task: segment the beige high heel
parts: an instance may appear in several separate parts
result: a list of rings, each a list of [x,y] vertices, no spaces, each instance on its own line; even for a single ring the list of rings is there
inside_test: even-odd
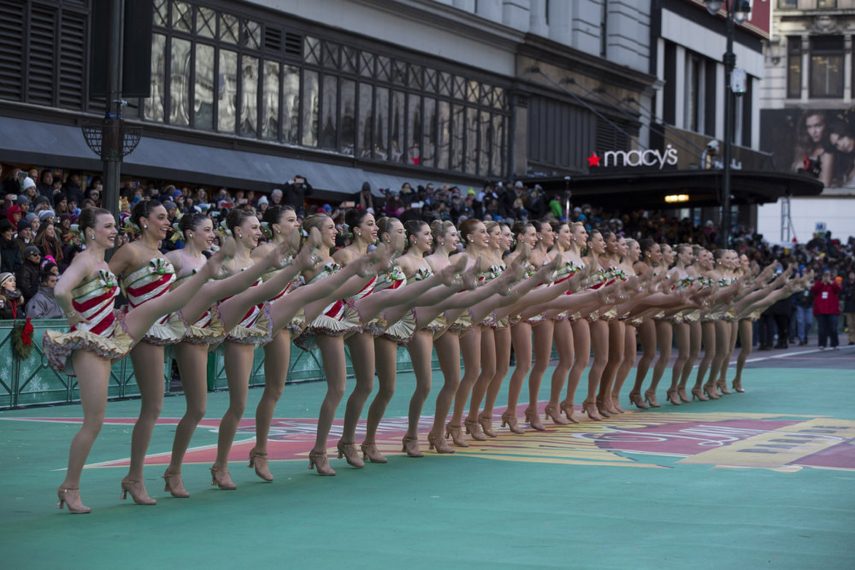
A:
[[[525,411],[525,416],[526,420],[532,428],[537,431],[546,431],[546,429],[540,421],[539,416],[536,409],[528,408]]]
[[[560,407],[562,412],[570,423],[577,424],[580,422],[573,417],[574,407],[572,403],[566,400],[562,401]]]
[[[152,506],[157,504],[156,500],[149,496],[142,481],[124,478],[121,482],[121,498],[125,501],[129,492],[135,504],[139,505]]]
[[[168,470],[162,476],[165,482],[164,489],[165,492],[169,492],[174,498],[188,498],[191,496],[184,486],[180,472],[172,473]]]
[[[466,418],[464,421],[465,433],[470,435],[474,440],[479,441],[486,441],[487,439],[486,435],[482,432],[480,424],[475,420]]]
[[[589,401],[587,400],[583,402],[583,412],[587,414],[590,419],[594,421],[602,421],[604,418],[600,414],[594,401]]]
[[[345,443],[339,440],[337,444],[338,458],[340,459],[344,457],[349,465],[358,469],[364,467],[364,461],[361,459],[354,443]]]
[[[363,459],[366,459],[373,463],[384,464],[388,462],[387,458],[378,450],[376,444],[372,442],[373,443],[364,443],[360,445],[363,455]]]
[[[446,431],[445,438],[451,438],[454,445],[458,447],[470,447],[466,441],[461,432],[461,426],[448,423],[446,426]]]
[[[518,425],[518,418],[511,411],[507,411],[503,413],[501,420],[502,420],[501,428],[507,426],[512,433],[517,434],[522,434],[526,431]]]
[[[429,450],[435,450],[439,454],[452,454],[456,452],[453,447],[448,445],[445,439],[440,435],[432,433],[428,433]]]
[[[87,514],[91,512],[91,508],[84,505],[81,501],[79,490],[78,488],[67,488],[59,487],[57,490],[57,495],[58,501],[57,508],[61,510],[65,505],[71,514]]]
[[[212,477],[212,486],[216,486],[221,490],[236,490],[237,486],[231,478],[227,467],[219,467],[215,465],[210,468],[210,472]]]
[[[326,451],[311,451],[309,454],[309,462],[308,469],[316,468],[317,474],[323,476],[335,476],[336,472],[329,464]]]
[[[567,425],[571,422],[562,418],[560,412],[554,404],[550,403],[545,408],[544,414],[545,419],[551,419],[554,424],[558,425]]]
[[[267,453],[259,451],[254,448],[249,452],[249,463],[247,467],[254,468],[256,475],[263,480],[268,482],[272,482],[274,478],[271,472],[270,473],[267,457]]]
[[[417,437],[405,436],[402,441],[402,452],[405,452],[408,457],[417,458],[424,457],[424,454],[420,451]]]

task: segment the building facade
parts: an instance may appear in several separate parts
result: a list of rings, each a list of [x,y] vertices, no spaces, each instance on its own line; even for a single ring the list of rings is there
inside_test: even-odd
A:
[[[125,158],[125,174],[184,183],[268,190],[297,174],[305,175],[318,190],[341,194],[355,193],[365,180],[377,187],[398,188],[403,181],[449,182],[477,186],[487,180],[537,173],[556,175],[586,172],[588,153],[650,144],[650,116],[643,111],[654,104],[656,78],[651,71],[651,3],[622,0],[584,0],[565,2],[542,0],[319,0],[313,3],[296,0],[151,0],[153,19],[150,97],[128,99],[123,118],[144,130],[138,149]],[[100,160],[84,144],[79,126],[104,116],[105,105],[90,90],[94,34],[102,34],[91,0],[0,0],[0,91],[0,122],[6,135],[0,143],[0,162],[100,171]]]
[[[855,35],[855,0],[775,0],[773,16],[773,32],[764,57],[767,79],[763,85],[761,99],[762,147],[773,156],[775,168],[781,171],[802,172],[819,179],[826,187],[820,197],[794,199],[789,203],[764,206],[760,211],[760,226],[770,237],[784,241],[809,239],[814,231],[824,228],[839,236],[855,235],[855,119],[852,46]]]

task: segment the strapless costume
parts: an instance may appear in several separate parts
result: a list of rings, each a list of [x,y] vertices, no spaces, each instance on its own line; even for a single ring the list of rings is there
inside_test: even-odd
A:
[[[415,332],[416,323],[414,310],[409,310],[401,319],[393,323],[388,323],[381,317],[374,319],[366,325],[366,331],[375,336],[386,338],[402,345],[408,343]],[[407,282],[406,276],[399,266],[395,265],[388,271],[378,275],[374,290],[375,292],[396,289],[406,286]]]
[[[584,269],[584,265],[578,265],[571,260],[563,263],[555,273],[553,284],[561,284],[573,278],[578,271]],[[568,311],[563,311],[550,319],[556,321],[569,320],[574,321],[581,317],[579,312],[570,314]],[[574,292],[569,290],[563,293],[563,295],[570,295]]]
[[[171,290],[175,280],[175,269],[169,260],[163,257],[156,257],[135,271],[123,278],[121,285],[124,293],[128,300],[130,308],[136,308],[147,302],[165,295]],[[141,341],[160,346],[176,344],[182,341],[187,331],[187,326],[180,312],[165,315],[156,321]]]
[[[68,333],[50,330],[46,331],[43,337],[43,349],[50,366],[59,373],[71,365],[70,358],[74,351],[81,350],[92,352],[105,359],[114,360],[120,359],[128,354],[134,343],[124,327],[123,313],[115,310],[115,298],[120,294],[116,276],[108,270],[99,270],[95,275],[72,291],[72,306],[85,320],[71,327]]]
[[[487,270],[478,274],[478,281],[483,284],[487,283],[501,276],[506,269],[504,265],[496,264],[489,266]],[[484,320],[481,324],[481,326],[487,326],[491,328],[504,328],[510,326],[510,321],[509,317],[496,318],[495,312],[491,312]]]
[[[181,342],[204,345],[211,345],[219,343],[225,338],[226,334],[221,320],[220,320],[218,311],[212,306],[204,312],[194,323],[187,323],[186,333]],[[192,273],[176,279],[173,289],[196,273],[194,269]]]
[[[443,312],[424,327],[424,330],[430,331],[435,339],[442,335],[449,326],[448,321]],[[428,267],[423,267],[418,269],[413,277],[414,281],[421,281],[433,276],[433,271]]]
[[[270,308],[268,302],[263,302],[250,307],[241,319],[239,323],[227,333],[225,340],[229,342],[240,344],[261,345],[266,344],[272,340],[272,320],[270,316]],[[262,279],[258,278],[250,287],[255,287],[262,284]]]
[[[314,337],[318,335],[335,336],[343,336],[362,330],[362,325],[358,319],[354,319],[347,311],[348,306],[345,300],[336,300],[325,307],[319,316],[305,326],[301,334],[294,339],[295,344],[305,350],[311,350],[314,343]],[[328,261],[313,278],[306,283],[308,285],[327,278],[341,270],[341,266],[333,261]]]

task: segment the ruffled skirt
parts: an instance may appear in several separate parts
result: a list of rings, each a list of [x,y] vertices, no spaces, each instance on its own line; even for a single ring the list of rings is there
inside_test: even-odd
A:
[[[84,350],[94,353],[102,358],[113,361],[125,357],[130,351],[134,345],[134,341],[125,331],[121,313],[117,313],[118,322],[113,331],[109,336],[98,335],[85,330],[77,330],[72,332],[62,333],[58,331],[49,330],[44,333],[43,340],[43,350],[51,367],[58,372],[67,372],[66,368],[71,369],[71,355],[78,350]]]
[[[380,318],[374,319],[363,329],[374,336],[388,339],[402,345],[409,343],[416,330],[416,319],[414,310],[410,310],[401,319],[394,323],[388,324],[384,319]]]
[[[182,342],[193,344],[206,345],[212,345],[220,343],[225,339],[226,335],[219,313],[214,307],[210,311],[210,318],[205,326],[198,326],[194,323],[189,326]]]
[[[253,324],[249,327],[238,325],[228,332],[225,341],[240,344],[263,345],[271,341],[273,336],[273,324],[270,315],[270,305],[264,302],[261,313]]]
[[[155,323],[143,338],[142,341],[154,345],[162,346],[173,345],[182,342],[188,330],[187,324],[185,322],[180,313],[171,313],[164,323]]]
[[[336,318],[321,314],[305,327],[299,335],[294,341],[296,345],[305,350],[310,350],[314,344],[314,337],[319,335],[332,336],[345,336],[362,331],[363,327],[359,321],[345,315],[340,318]]]
[[[471,328],[472,324],[471,316],[468,311],[464,311],[449,327],[450,331],[458,333],[462,333],[466,331]]]

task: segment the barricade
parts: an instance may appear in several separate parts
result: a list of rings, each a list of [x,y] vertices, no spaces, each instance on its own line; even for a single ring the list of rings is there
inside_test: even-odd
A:
[[[57,373],[50,367],[42,350],[42,337],[46,330],[68,330],[68,325],[64,319],[52,320],[33,320],[33,345],[29,358],[21,359],[16,356],[13,347],[12,332],[15,325],[14,321],[0,321],[0,410],[38,405],[64,404],[79,401],[76,378],[64,373]],[[324,380],[320,354],[317,348],[308,352],[292,345],[287,384]],[[130,358],[125,358],[113,364],[110,378],[108,394],[109,399],[114,400],[138,397],[139,393]],[[210,391],[227,389],[224,367],[222,347],[209,353],[208,366],[208,387]],[[165,390],[167,394],[181,393],[180,380],[177,376],[177,368],[173,366],[172,350],[167,346],[164,367]],[[250,386],[264,386],[264,349],[258,348],[255,352],[254,366],[250,380]],[[398,350],[398,370],[403,372],[412,370],[408,352],[402,348]],[[348,375],[353,373],[348,354]],[[439,367],[435,359],[432,366]]]

